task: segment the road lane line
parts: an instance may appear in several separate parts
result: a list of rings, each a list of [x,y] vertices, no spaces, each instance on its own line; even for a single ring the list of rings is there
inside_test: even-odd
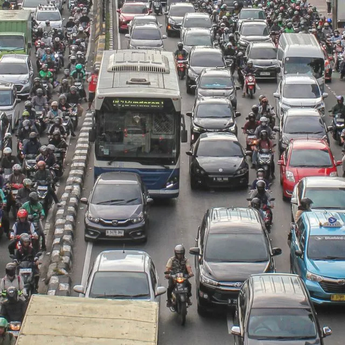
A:
[[[87,250],[86,248],[84,263],[82,276],[81,283],[85,288],[86,286],[86,282],[88,275],[90,267],[91,258],[93,246],[93,242],[87,242]],[[84,297],[84,295],[83,294],[79,294],[79,297]]]

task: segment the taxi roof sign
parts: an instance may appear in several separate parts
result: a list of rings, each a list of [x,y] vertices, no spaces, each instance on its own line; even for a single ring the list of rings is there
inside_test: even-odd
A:
[[[327,219],[329,220],[323,223],[320,222],[320,227],[337,228],[341,228],[343,226],[342,223],[339,222],[338,219],[332,216]]]

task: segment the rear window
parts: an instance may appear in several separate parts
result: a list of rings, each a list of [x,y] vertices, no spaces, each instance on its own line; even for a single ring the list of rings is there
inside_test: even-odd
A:
[[[62,20],[61,16],[59,12],[52,12],[47,11],[43,12],[38,12],[37,15],[37,21],[47,21],[45,20],[54,21],[58,21]]]
[[[246,10],[242,9],[239,16],[239,19],[266,19],[265,13],[262,11],[256,11]]]
[[[201,104],[197,107],[197,111],[196,113],[198,118],[231,118],[232,116],[232,109],[230,105],[224,104]]]
[[[179,6],[173,6],[175,7],[171,7],[169,14],[170,16],[181,17],[185,17],[183,16],[187,13],[194,13],[195,11],[194,7],[186,6],[181,7]]]
[[[24,0],[22,5],[23,7],[34,8],[38,7],[40,5],[48,5],[48,2],[44,0]]]
[[[223,67],[224,63],[221,52],[216,51],[218,52],[216,53],[209,53],[201,52],[195,53],[192,55],[191,62],[191,66],[196,67]]]

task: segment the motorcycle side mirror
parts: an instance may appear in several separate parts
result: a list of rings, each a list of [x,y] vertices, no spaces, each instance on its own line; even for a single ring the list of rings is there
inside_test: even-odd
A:
[[[300,250],[296,250],[295,253],[296,256],[301,257],[303,256],[303,252]]]
[[[270,201],[275,201],[275,198],[271,198]]]
[[[167,36],[166,35],[162,35],[162,39],[167,39]]]
[[[186,155],[190,156],[194,156],[193,155],[192,151],[188,151],[187,150]]]
[[[88,199],[84,197],[80,199],[80,202],[84,204],[88,204]]]
[[[282,249],[277,247],[273,248],[272,249],[272,255],[274,256],[281,255],[282,253]]]
[[[191,117],[192,117],[192,112],[188,112],[187,111],[186,116]]]
[[[331,126],[327,126],[327,130],[331,132],[332,130],[333,132],[333,127]]]
[[[20,98],[16,98],[16,103],[21,103],[22,100]]]
[[[196,89],[196,85],[194,85],[190,86],[191,89],[194,90]]]
[[[253,199],[251,198],[246,198],[247,201],[251,201]]]
[[[280,96],[281,95],[277,92],[273,93],[273,95],[274,98],[279,98]]]
[[[130,34],[125,34],[125,38],[130,39]]]
[[[280,130],[278,126],[274,126],[273,129],[274,132],[279,132],[279,130]]]
[[[252,151],[248,151],[250,150],[246,151],[246,156],[251,156],[252,155]]]
[[[146,200],[147,204],[152,204],[154,201],[152,198],[148,197]]]
[[[165,14],[163,15],[168,15],[168,11],[167,11],[163,13]]]

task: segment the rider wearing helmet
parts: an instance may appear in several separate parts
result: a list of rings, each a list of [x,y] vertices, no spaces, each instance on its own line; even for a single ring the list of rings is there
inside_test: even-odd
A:
[[[53,101],[51,104],[51,108],[48,113],[47,115],[47,119],[50,121],[53,120],[58,117],[62,117],[62,112],[59,108],[58,110],[58,103],[57,101]]]
[[[13,286],[18,289],[18,293],[20,297],[23,301],[25,301],[25,297],[23,295],[24,283],[22,277],[21,277],[16,273],[17,271],[17,267],[16,263],[12,262],[6,264],[5,269],[5,276],[1,279],[0,284],[0,293],[1,291],[3,296],[6,296],[6,291],[9,287]],[[0,340],[1,338],[1,332],[0,334]]]
[[[258,127],[259,123],[260,122],[256,121],[255,114],[252,112],[248,114],[248,120],[245,124],[243,128],[243,133],[246,134],[247,134],[248,131],[252,131],[254,133],[256,128]]]
[[[171,306],[171,298],[172,292],[175,286],[174,280],[171,276],[171,274],[183,273],[191,277],[194,275],[189,261],[185,256],[185,247],[181,244],[177,244],[174,249],[174,253],[175,255],[171,257],[168,261],[166,265],[166,272],[165,276],[169,281],[169,285],[167,291],[167,303],[168,307]],[[190,305],[192,304],[190,300],[191,294],[191,284],[187,279],[188,295],[188,304]]]
[[[78,50],[76,54],[77,60],[77,64],[85,65],[86,61],[85,57],[83,53],[84,52],[79,51]]]
[[[17,157],[12,155],[12,149],[9,147],[5,147],[7,148],[4,148],[2,157],[1,162],[1,168],[2,170],[7,169],[12,169],[12,168],[15,164],[19,164],[18,158]]]
[[[54,153],[50,151],[46,145],[42,145],[39,151],[40,151],[40,154],[37,156],[36,161],[36,162],[43,161],[46,163],[46,167],[48,168],[52,167],[56,163],[56,159]]]
[[[178,42],[177,46],[178,48],[175,52],[174,54],[175,58],[177,61],[182,60],[187,60],[188,56],[188,52],[184,49],[183,44],[182,42]]]
[[[331,111],[333,115],[341,114],[340,115],[340,117],[344,119],[345,119],[345,110],[344,97],[342,96],[337,96],[337,104],[333,107]]]
[[[66,136],[66,130],[64,126],[63,125],[63,121],[61,117],[56,117],[54,120],[54,124],[50,127],[47,134],[51,136],[52,136],[55,130],[59,130],[62,136]]]
[[[75,55],[71,55],[69,59],[70,59],[70,61],[65,70],[65,72],[68,68],[70,75],[72,71],[74,71],[77,64],[77,59]]]
[[[268,180],[265,177],[265,172],[263,168],[259,168],[256,173],[257,177],[253,182],[250,189],[252,190],[256,189],[256,185],[259,180],[261,180],[265,181],[267,189],[268,189],[270,184]]]
[[[16,200],[17,208],[19,209],[25,202],[29,201],[29,195],[33,190],[32,191],[33,182],[30,180],[32,179],[25,178],[23,181],[23,187],[20,189],[19,190],[16,196]]]
[[[43,28],[43,33],[47,33],[49,34],[53,29],[51,25],[50,26],[50,21],[48,20],[45,21],[45,26]]]
[[[31,132],[29,136],[29,140],[25,145],[23,149],[24,156],[25,155],[37,155],[38,152],[40,147],[41,147],[41,143],[39,141],[37,137],[37,133],[35,132]]]
[[[59,97],[60,96],[64,94],[68,94],[70,90],[70,85],[68,79],[64,78],[61,81],[58,92]]]
[[[260,120],[260,125],[256,128],[255,133],[255,134],[258,139],[260,138],[260,134],[262,130],[268,131],[267,132],[269,138],[273,138],[273,133],[272,129],[268,126],[268,119],[265,117],[261,117]]]
[[[287,22],[286,28],[284,30],[285,33],[293,33],[295,32],[293,26],[293,25],[290,21],[288,24]]]
[[[67,144],[65,140],[61,137],[61,134],[59,130],[55,130],[52,135],[52,137],[49,141],[49,144],[51,144],[55,146],[56,148],[61,149],[66,149],[68,145]]]
[[[298,207],[298,209],[295,215],[295,223],[298,221],[301,216],[303,212],[308,211],[306,212],[311,211],[311,206],[313,203],[311,199],[307,198],[303,198],[302,200],[301,198],[300,204]]]
[[[6,296],[7,298],[3,303],[1,307],[1,314],[3,318],[9,322],[17,321],[21,322],[23,321],[26,310],[26,304],[23,300],[18,298],[18,290],[15,286],[11,286],[6,289]],[[5,323],[2,324],[5,325]]]
[[[259,180],[256,185],[256,187],[255,189],[251,191],[250,197],[250,201],[251,200],[255,198],[259,198],[261,202],[261,205],[266,205],[271,208],[273,208],[272,199],[271,195],[270,194],[267,190],[267,186],[264,180]]]
[[[47,99],[45,96],[45,94],[41,88],[38,88],[36,91],[36,97],[35,95],[32,99],[32,105],[34,108],[37,107],[43,110],[47,109],[48,108],[48,104]]]
[[[15,164],[12,168],[12,173],[9,177],[8,179],[8,183],[13,184],[23,184],[23,180],[27,177],[22,173],[22,168],[20,164]]]
[[[70,88],[70,92],[67,95],[67,103],[72,104],[80,104],[81,102],[81,98],[76,87],[75,86],[71,86]]]
[[[27,119],[26,119],[22,121],[22,125],[21,128],[18,129],[17,137],[19,141],[29,140],[29,136],[31,132],[37,132],[37,130],[35,126],[33,126],[31,121]]]
[[[20,209],[17,213],[17,217],[18,219],[14,224],[10,233],[10,237],[11,241],[8,247],[10,255],[13,255],[15,250],[18,239],[17,236],[24,234],[24,233],[37,238],[37,234],[35,230],[34,224],[28,220],[28,211],[24,209]]]
[[[86,78],[86,75],[82,64],[78,63],[75,68],[75,70],[71,72],[71,76],[76,82],[80,82],[82,85],[83,86],[79,89],[79,93],[80,97],[85,99],[86,101],[86,93],[84,87],[84,82]]]
[[[35,77],[34,80],[34,82],[30,92],[30,96],[32,99],[35,95],[36,97],[36,91],[39,89],[41,89],[43,93],[43,96],[46,96],[46,94],[41,82],[41,79],[39,77]],[[38,69],[39,71],[39,68]]]
[[[253,65],[253,61],[252,60],[248,60],[246,65],[242,71],[243,76],[246,77],[248,75],[255,75],[255,71],[256,71]],[[243,96],[245,96],[244,83],[244,79],[243,77],[243,82],[242,86],[243,92]]]

